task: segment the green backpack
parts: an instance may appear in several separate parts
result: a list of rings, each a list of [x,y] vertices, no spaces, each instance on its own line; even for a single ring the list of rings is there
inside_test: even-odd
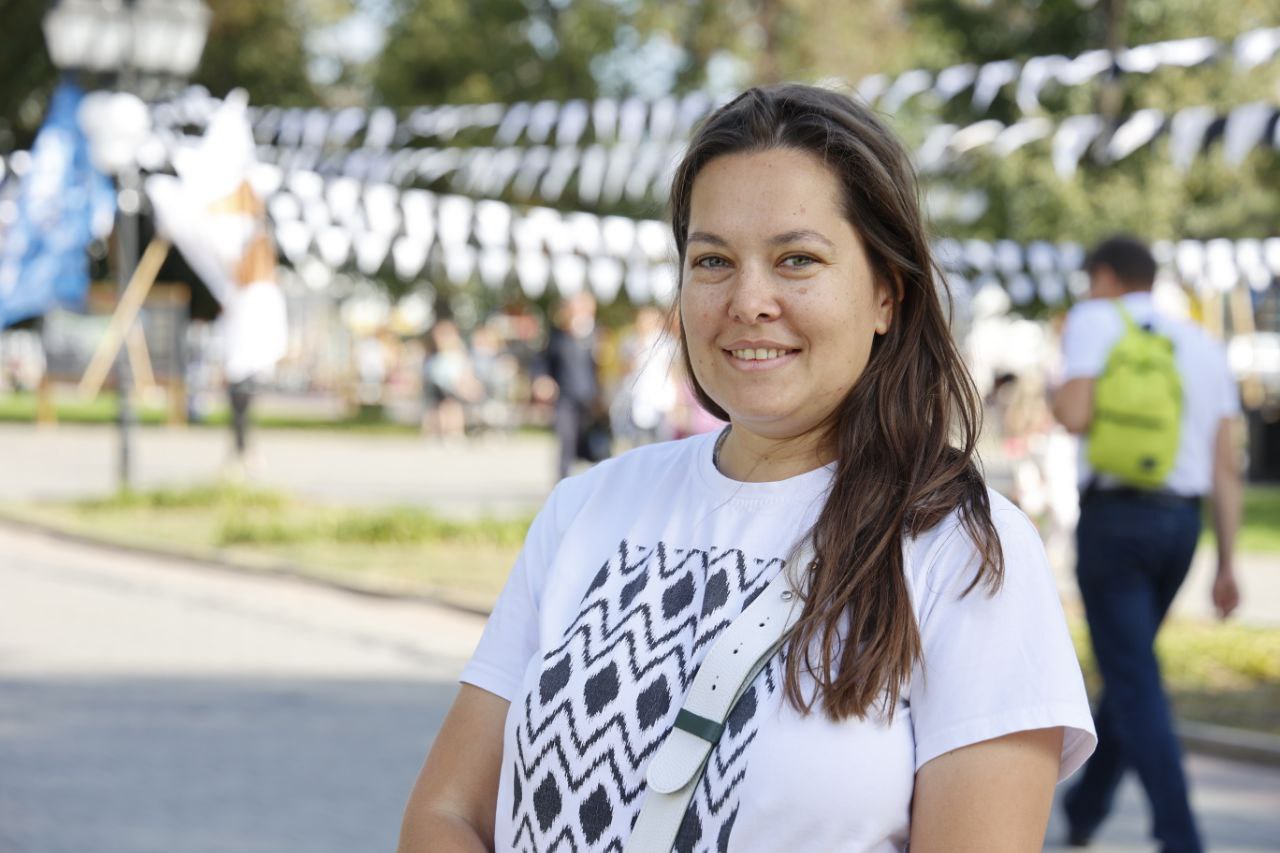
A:
[[[1169,338],[1136,324],[1124,306],[1117,300],[1115,304],[1125,324],[1125,332],[1110,351],[1104,369],[1095,381],[1093,413],[1088,436],[1088,461],[1095,472],[1112,476],[1131,486],[1149,489],[1160,487],[1172,469],[1178,449],[1183,401],[1181,379],[1176,367],[1173,343]]]

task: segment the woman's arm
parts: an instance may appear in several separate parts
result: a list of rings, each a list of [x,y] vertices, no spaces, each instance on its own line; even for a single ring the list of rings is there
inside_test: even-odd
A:
[[[402,853],[468,853],[493,850],[495,814],[503,745],[503,730],[509,702],[494,694],[469,684],[463,684],[438,734],[412,791],[405,811],[398,850]]]
[[[911,816],[910,853],[1033,853],[1042,849],[1058,773],[1064,731],[1057,727],[1019,732],[978,743],[941,755],[917,770]]]

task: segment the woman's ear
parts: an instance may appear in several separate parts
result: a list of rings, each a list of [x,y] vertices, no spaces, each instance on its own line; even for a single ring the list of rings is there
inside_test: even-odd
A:
[[[876,301],[876,317],[875,330],[877,334],[882,335],[886,334],[891,326],[896,312],[896,305],[903,299],[903,286],[900,278],[895,275],[892,285],[881,282],[877,285],[875,293]]]

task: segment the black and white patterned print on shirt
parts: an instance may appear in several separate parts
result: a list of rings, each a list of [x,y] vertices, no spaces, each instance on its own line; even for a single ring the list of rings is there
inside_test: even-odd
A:
[[[595,576],[561,642],[542,656],[540,674],[521,701],[523,710],[515,734],[512,833],[508,848],[526,853],[621,851],[643,801],[644,769],[670,729],[684,697],[711,644],[783,567],[783,558],[753,558],[733,548],[681,549],[662,543],[643,547],[624,540]],[[682,853],[726,850],[737,811],[738,795],[761,710],[782,697],[777,657],[762,672],[735,707],[682,823],[674,849]]]

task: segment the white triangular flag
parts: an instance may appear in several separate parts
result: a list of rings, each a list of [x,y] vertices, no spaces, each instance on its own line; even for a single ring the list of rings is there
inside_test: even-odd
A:
[[[978,67],[972,62],[948,67],[938,73],[934,88],[935,94],[944,105],[971,85],[976,79]]]
[[[1233,52],[1237,70],[1245,71],[1270,61],[1280,49],[1280,27],[1265,29],[1259,29],[1247,32],[1237,37],[1233,47]]]
[[[550,271],[550,264],[548,258],[540,252],[520,252],[516,259],[516,272],[522,290],[529,299],[537,299],[545,293]]]
[[[624,275],[622,264],[616,259],[603,256],[596,256],[591,259],[588,270],[588,278],[593,292],[600,303],[605,304],[611,303],[616,297],[622,284]]]
[[[590,117],[590,110],[585,100],[575,99],[566,102],[560,111],[556,130],[555,141],[556,146],[577,146],[583,136]]]
[[[526,133],[526,137],[535,144],[543,144],[548,141],[556,124],[560,109],[560,103],[550,100],[544,100],[537,103],[531,108]]]
[[[972,108],[978,112],[986,112],[1002,87],[1016,79],[1019,68],[1019,64],[1011,59],[985,63],[979,68],[972,99]]]
[[[1089,146],[1105,127],[1105,121],[1098,115],[1072,115],[1063,121],[1054,137],[1052,153],[1052,160],[1056,173],[1064,180],[1074,175],[1081,159]]]
[[[524,131],[529,119],[531,111],[531,105],[525,102],[519,102],[509,106],[494,135],[494,141],[497,146],[510,146],[515,144]]]
[[[480,276],[485,286],[492,290],[500,290],[512,267],[513,255],[507,248],[484,248],[479,259],[479,270]]]
[[[512,229],[512,210],[507,204],[491,200],[481,200],[476,203],[475,214],[477,239],[481,245],[487,247],[506,248],[510,244]]]
[[[316,246],[320,257],[330,269],[336,270],[345,265],[350,257],[352,238],[350,232],[340,225],[332,225],[319,232],[316,237]]]
[[[392,255],[396,276],[403,281],[415,281],[427,261],[430,243],[408,235],[395,239],[392,248]]]
[[[1021,120],[1005,128],[992,143],[992,149],[999,156],[1005,157],[1022,147],[1030,143],[1046,137],[1052,133],[1053,124],[1047,119],[1040,116]]]
[[[603,242],[604,251],[617,258],[625,258],[630,255],[635,244],[636,226],[633,220],[618,216],[605,216],[601,223],[601,234]]]
[[[1015,101],[1024,113],[1034,113],[1040,110],[1039,94],[1046,83],[1057,78],[1060,71],[1069,65],[1070,60],[1060,55],[1030,57],[1021,70],[1015,92]]]
[[[567,214],[566,225],[572,235],[572,249],[584,255],[593,256],[600,252],[601,240],[600,223],[599,218],[589,213],[579,212]]]
[[[1216,118],[1215,112],[1210,106],[1203,106],[1186,107],[1173,115],[1170,126],[1170,143],[1171,157],[1174,167],[1181,171],[1187,170],[1198,153],[1204,141],[1205,133],[1209,126]]]
[[[381,268],[388,254],[391,244],[390,234],[367,232],[357,236],[355,243],[355,254],[357,268],[365,275],[374,276]]]
[[[461,286],[469,282],[476,267],[477,259],[477,253],[475,247],[465,244],[454,244],[442,243],[445,272],[448,279],[456,285]]]
[[[1228,115],[1224,130],[1223,151],[1225,162],[1230,165],[1237,166],[1241,164],[1251,151],[1263,142],[1269,122],[1273,119],[1277,111],[1271,104],[1260,102],[1252,102],[1233,108]]]
[[[1122,160],[1151,141],[1164,128],[1165,118],[1163,111],[1153,108],[1138,110],[1115,130],[1107,144],[1107,153],[1111,160],[1116,161]]]
[[[581,292],[585,284],[586,274],[586,261],[579,256],[569,253],[553,255],[552,260],[552,274],[555,281],[557,290],[561,297],[571,297]]]
[[[933,76],[930,72],[919,69],[914,69],[899,74],[880,101],[879,108],[883,111],[890,114],[896,113],[909,99],[921,93],[928,91],[933,85]]]

